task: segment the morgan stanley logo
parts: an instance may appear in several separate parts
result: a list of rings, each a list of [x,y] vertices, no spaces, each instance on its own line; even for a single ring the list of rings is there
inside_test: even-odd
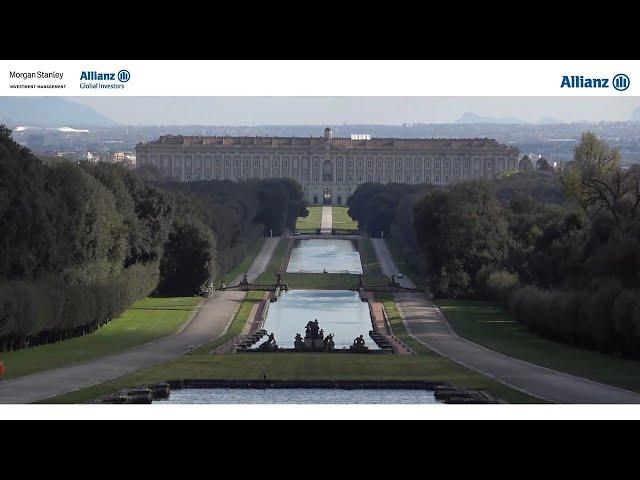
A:
[[[630,85],[630,79],[628,75],[620,73],[611,78],[594,78],[574,75],[572,76],[563,76],[560,88],[596,88],[600,89],[613,87],[616,91],[624,91],[628,89]]]

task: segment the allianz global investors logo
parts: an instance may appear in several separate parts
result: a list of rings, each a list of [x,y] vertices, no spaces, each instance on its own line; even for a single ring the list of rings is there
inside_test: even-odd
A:
[[[624,91],[628,89],[630,85],[630,79],[628,75],[620,73],[610,78],[593,78],[575,75],[562,77],[560,88],[569,88],[574,89],[578,88],[583,89],[607,89],[612,88],[618,91]]]
[[[128,82],[132,76],[128,70],[120,70],[116,72],[82,71],[80,77],[81,82],[80,87],[82,89],[124,89],[125,87],[124,83]]]

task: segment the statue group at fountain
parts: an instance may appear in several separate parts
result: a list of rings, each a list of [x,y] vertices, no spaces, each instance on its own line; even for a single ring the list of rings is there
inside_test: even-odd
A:
[[[305,328],[306,333],[304,339],[299,333],[295,335],[294,344],[294,350],[297,352],[331,352],[335,350],[334,334],[331,334],[325,337],[324,332],[320,327],[317,319],[308,323]],[[259,346],[258,350],[262,352],[276,352],[280,350],[275,340],[275,336],[272,332],[266,341]],[[365,353],[369,351],[363,335],[361,335],[353,341],[353,345],[347,350],[352,353]]]
[[[294,342],[294,350],[300,352],[304,351],[319,352],[323,351],[328,352],[335,350],[334,336],[333,333],[325,337],[324,330],[320,329],[318,319],[311,321],[305,327],[306,332],[304,340],[299,333],[297,333]]]
[[[277,344],[275,340],[275,333],[271,333],[266,341],[258,347],[258,350],[262,352],[275,352],[279,350],[279,346]]]

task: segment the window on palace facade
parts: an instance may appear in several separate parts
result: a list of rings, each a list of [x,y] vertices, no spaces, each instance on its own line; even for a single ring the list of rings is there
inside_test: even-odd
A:
[[[447,176],[445,176],[445,183],[449,183],[450,182],[450,178],[447,174]]]
[[[353,181],[353,177],[350,173],[347,177],[347,181],[350,182],[352,182]]]
[[[328,182],[332,182],[333,180],[333,166],[330,160],[326,160],[323,164],[323,171],[322,175],[323,181]]]
[[[431,182],[431,178],[428,174],[426,177],[425,175],[425,181],[426,183],[430,183]]]
[[[402,183],[402,180],[401,175],[397,175],[396,178],[396,182],[398,183]]]

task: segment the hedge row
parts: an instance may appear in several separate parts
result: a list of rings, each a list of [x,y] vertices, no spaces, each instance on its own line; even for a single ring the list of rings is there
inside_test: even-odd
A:
[[[640,290],[632,289],[623,289],[614,285],[593,292],[581,291],[545,290],[532,286],[523,287],[514,291],[509,297],[509,308],[515,320],[525,325],[535,333],[550,339],[564,342],[581,347],[596,349],[604,353],[613,353],[640,359]]]
[[[105,284],[88,286],[78,285],[67,285],[54,279],[35,282],[14,281],[0,285],[0,351],[10,351],[59,341],[90,333],[120,315],[136,300],[149,295],[155,289],[159,279],[158,263],[144,265],[137,264],[126,269],[121,276]]]

